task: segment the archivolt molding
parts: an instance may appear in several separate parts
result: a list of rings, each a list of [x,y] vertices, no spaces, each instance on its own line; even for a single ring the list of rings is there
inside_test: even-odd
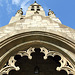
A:
[[[40,47],[40,50],[42,51],[39,51],[45,54],[44,58],[45,60],[49,57],[47,56],[52,56],[53,57],[57,55],[61,57],[61,60],[59,61],[61,64],[61,66],[56,68],[57,71],[65,70],[67,73],[67,74],[71,74],[75,75],[75,66],[72,65],[61,53],[51,50],[47,50],[46,48],[42,47]],[[11,56],[9,60],[7,66],[5,63],[5,65],[0,71],[0,75],[5,74],[9,74],[10,71],[14,69],[15,70],[17,71],[20,70],[19,66],[16,67],[15,65],[16,61],[14,58],[16,56]],[[28,56],[29,59],[32,59],[31,53],[35,52],[35,48],[30,47],[27,51],[20,51],[15,55],[20,55],[21,57],[26,56]]]

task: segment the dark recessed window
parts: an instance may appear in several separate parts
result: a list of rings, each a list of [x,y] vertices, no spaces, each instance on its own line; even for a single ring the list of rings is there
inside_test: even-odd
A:
[[[32,6],[31,10],[34,11],[34,6]]]
[[[37,11],[40,11],[40,9],[37,9]]]
[[[34,9],[30,9],[33,11],[34,11]]]

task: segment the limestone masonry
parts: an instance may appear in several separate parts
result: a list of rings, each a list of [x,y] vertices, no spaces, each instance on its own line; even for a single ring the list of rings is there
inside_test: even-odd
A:
[[[75,30],[62,24],[61,21],[59,20],[60,19],[56,17],[53,11],[49,9],[48,16],[45,15],[45,12],[41,5],[40,5],[36,1],[34,3],[28,7],[28,9],[26,13],[26,15],[23,15],[22,7],[20,10],[17,11],[17,13],[15,14],[16,15],[12,17],[8,25],[6,25],[0,28],[0,75],[16,75],[16,72],[17,72],[17,75],[34,75],[36,74],[39,75],[75,75]],[[25,56],[27,57],[26,60],[28,60],[28,61],[25,62],[25,60],[22,61],[20,58],[21,58]],[[21,66],[19,65],[19,66],[16,66],[16,63],[21,62]],[[50,56],[51,57],[50,60],[47,60],[47,58]],[[35,66],[35,64],[37,64],[37,62],[40,62],[38,63],[40,66],[37,65]],[[39,73],[39,68],[41,69],[40,73]],[[19,58],[16,58],[17,55]],[[21,60],[21,61],[18,61],[18,60]],[[20,67],[23,67],[23,68],[20,68]],[[15,70],[15,71],[12,71],[12,70]],[[27,64],[26,66],[25,63]],[[62,72],[63,69],[64,71]],[[55,58],[57,56],[57,58]],[[30,62],[29,60],[31,60]],[[52,62],[54,62],[53,64]],[[24,64],[25,66],[23,66]],[[21,70],[24,69],[24,70]]]
[[[1,41],[7,38],[20,33],[31,31],[42,31],[54,33],[67,38],[68,39],[73,40],[71,41],[75,42],[75,30],[62,24],[60,20],[56,17],[53,11],[49,10],[48,16],[45,15],[45,11],[43,10],[42,6],[38,5],[40,4],[35,3],[31,5],[30,5],[26,13],[26,15],[23,15],[23,13],[22,9],[18,10],[15,16],[11,18],[11,19],[8,25],[5,26],[0,28],[0,41]]]

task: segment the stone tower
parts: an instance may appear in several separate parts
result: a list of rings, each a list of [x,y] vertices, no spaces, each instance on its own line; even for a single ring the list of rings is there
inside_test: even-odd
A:
[[[8,25],[5,26],[0,28],[0,75],[35,75],[35,74],[40,75],[75,75],[75,30],[62,24],[60,20],[55,16],[54,12],[49,9],[48,16],[45,15],[45,12],[41,5],[39,5],[36,1],[31,5],[29,6],[27,11],[26,14],[27,15],[23,15],[22,7],[20,10],[18,10],[15,16],[11,18],[11,19]],[[26,60],[21,60],[24,58]],[[16,71],[11,71],[14,70]],[[25,64],[26,62],[26,66]],[[21,65],[18,65],[19,64]]]

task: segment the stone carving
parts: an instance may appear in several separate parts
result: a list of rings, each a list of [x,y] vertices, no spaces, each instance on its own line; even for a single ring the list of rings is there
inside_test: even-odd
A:
[[[74,66],[72,66],[70,62],[61,54],[59,52],[53,51],[50,50],[49,52],[46,48],[43,47],[39,49],[41,49],[41,53],[42,52],[45,54],[44,59],[47,59],[48,55],[49,56],[55,57],[53,56],[57,55],[61,57],[61,60],[59,61],[61,64],[61,66],[56,68],[57,71],[65,70],[67,73],[67,74],[71,74],[75,75],[75,70]]]
[[[51,9],[49,9],[48,16],[51,16],[49,15],[54,14],[53,10],[52,12]]]
[[[44,59],[46,60],[48,56],[50,56],[55,57],[53,56],[57,55],[61,57],[61,60],[59,61],[61,64],[61,66],[56,68],[57,71],[65,70],[67,73],[67,74],[71,74],[75,75],[75,68],[63,55],[58,52],[51,50],[47,50],[46,48],[42,47],[40,47],[41,51],[39,51],[45,54]],[[3,67],[0,71],[0,75],[4,74],[8,74],[12,69],[13,71],[13,69],[17,71],[21,69],[17,66],[16,68],[15,64],[16,60],[15,61],[14,56],[11,56],[8,62],[8,64]],[[29,59],[32,59],[31,53],[35,52],[35,48],[30,47],[27,51],[20,51],[15,55],[20,55],[21,57],[26,56],[28,56]]]
[[[68,60],[63,57],[62,58],[59,62],[61,63],[61,66],[56,68],[57,71],[64,70],[68,73],[66,74],[71,74],[75,75],[75,69]]]
[[[21,7],[20,10],[18,10],[16,14],[24,15],[23,14],[22,8]]]
[[[54,12],[49,9],[48,16],[56,18],[56,17],[54,13]]]
[[[5,63],[5,65],[0,71],[0,75],[4,74],[8,74],[12,69],[13,71],[13,69],[17,71],[21,69],[20,68],[15,66],[16,59],[15,61],[14,56],[11,56],[9,60],[7,66]],[[34,48],[30,48],[26,51],[20,51],[15,55],[20,55],[21,57],[26,56],[28,56],[29,59],[32,59],[32,56],[30,55],[32,52],[36,52],[34,50]]]
[[[14,70],[18,71],[20,68],[15,66],[16,59],[15,61],[14,56],[11,56],[9,60],[7,66],[5,63],[5,67],[0,70],[0,75],[4,74],[8,74],[10,72],[8,71]]]
[[[31,48],[33,47],[30,48],[26,51],[18,51],[20,52],[16,54],[21,55],[21,57],[26,56],[28,56],[29,59],[32,59],[31,53],[35,52],[34,49],[36,48]]]

